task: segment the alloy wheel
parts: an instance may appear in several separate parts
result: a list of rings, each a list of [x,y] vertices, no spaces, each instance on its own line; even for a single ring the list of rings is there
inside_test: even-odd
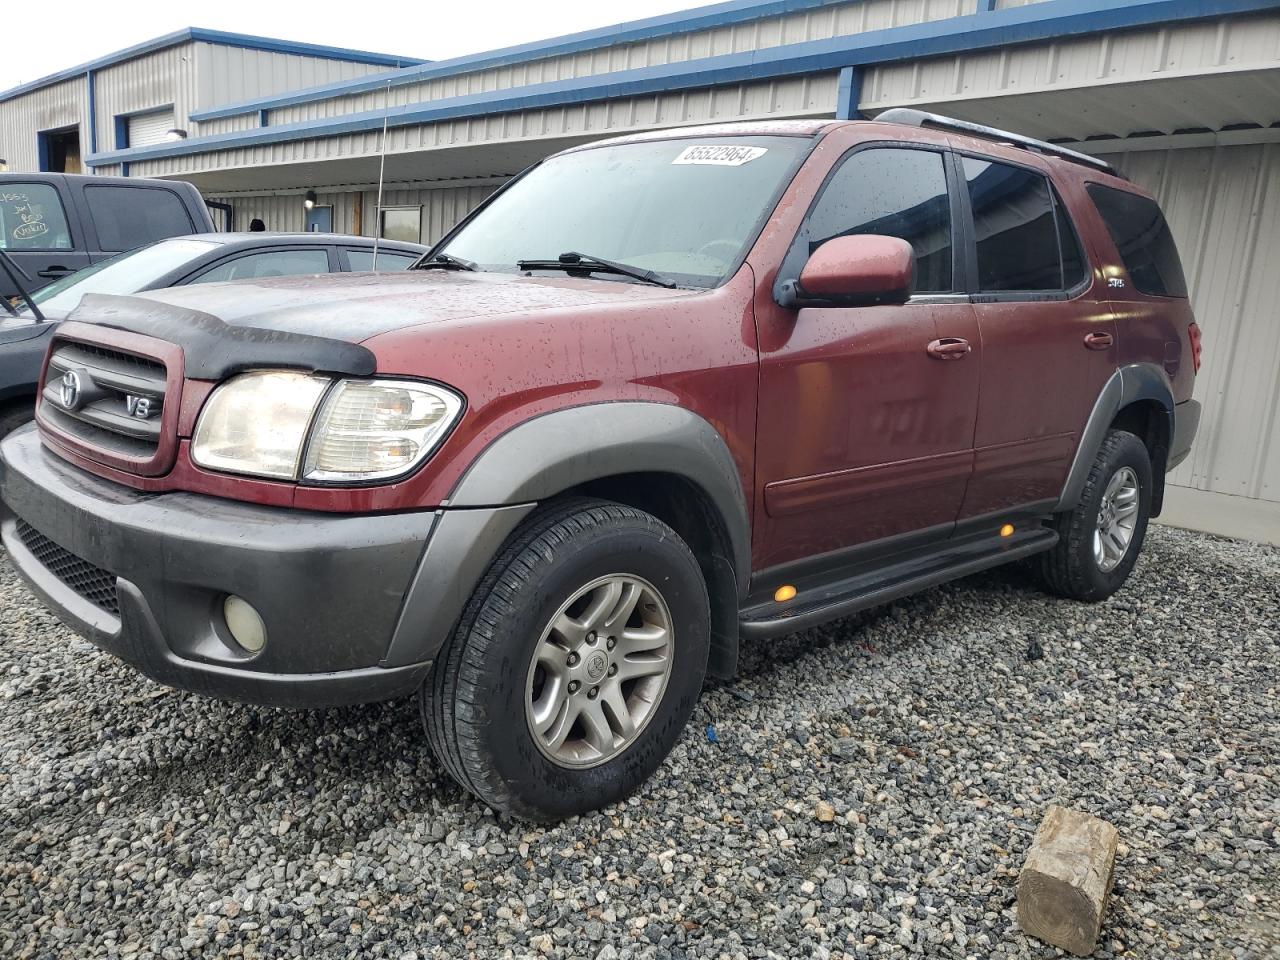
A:
[[[597,578],[576,591],[551,620],[539,638],[526,683],[526,718],[535,743],[546,758],[561,766],[580,769],[598,766],[620,753],[637,739],[661,702],[672,668],[674,632],[669,608],[657,589],[639,577],[619,574]]]
[[[1094,559],[1102,572],[1109,573],[1119,566],[1126,555],[1132,542],[1138,521],[1140,502],[1140,489],[1137,474],[1131,467],[1125,466],[1115,473],[1105,489],[1099,509],[1096,527],[1093,538]]]

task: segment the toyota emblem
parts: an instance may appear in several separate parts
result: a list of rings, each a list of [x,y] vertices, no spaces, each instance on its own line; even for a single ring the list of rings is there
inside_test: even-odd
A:
[[[61,379],[60,400],[64,408],[71,410],[75,410],[79,404],[82,388],[80,376],[76,371],[66,371]]]

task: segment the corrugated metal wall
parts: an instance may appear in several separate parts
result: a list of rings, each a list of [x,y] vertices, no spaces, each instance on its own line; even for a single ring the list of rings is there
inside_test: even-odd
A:
[[[546,58],[512,66],[478,71],[392,88],[391,103],[397,105],[600,74],[871,31],[974,13],[976,0],[857,0],[823,6],[809,11],[765,18],[737,25],[673,35],[637,43],[627,43],[571,55]],[[375,91],[269,111],[269,123],[280,124],[384,108],[384,92]]]
[[[422,226],[421,243],[432,244],[496,189],[497,185],[440,188],[387,189],[384,193],[384,207],[412,206],[421,208]],[[261,218],[268,230],[294,232],[305,231],[305,212],[300,194],[265,196],[234,196],[216,199],[231,203],[234,209],[237,229],[246,231],[252,218]],[[317,205],[333,207],[334,231],[340,233],[355,233],[355,192],[317,192]],[[366,190],[362,196],[362,224],[359,232],[366,236],[373,236],[376,220],[376,190]]]
[[[197,108],[206,109],[288,91],[295,91],[388,70],[384,66],[265,51],[207,43],[196,44],[198,71]],[[212,129],[209,125],[201,125],[201,134],[207,134]],[[256,112],[251,115],[252,124],[257,125]]]
[[[393,128],[388,133],[387,153],[416,152],[504,142],[573,137],[604,137],[638,130],[750,118],[832,116],[836,108],[838,73],[825,73],[545,109],[524,111],[424,125]],[[303,140],[138,162],[131,166],[135,176],[180,176],[208,171],[367,156],[377,153],[380,132],[370,131],[321,139]],[[477,177],[508,175],[519,171],[478,167],[468,172]]]
[[[1158,128],[1158,122],[1136,110],[1131,99],[1104,89],[1145,80],[1170,80],[1181,77],[1202,78],[1212,74],[1253,74],[1250,96],[1227,98],[1219,88],[1202,96],[1213,105],[1217,127],[1234,123],[1255,122],[1265,126],[1275,121],[1274,108],[1280,101],[1280,91],[1262,71],[1273,71],[1280,62],[1280,14],[1270,14],[1188,23],[1160,29],[1121,32],[917,61],[906,61],[867,70],[859,108],[870,117],[889,107],[949,108],[952,114],[1039,135],[1080,138],[1104,132],[1121,135]],[[1200,103],[1190,91],[1179,91],[1159,107],[1175,129],[1201,126]],[[1087,89],[1089,97],[1056,104],[1028,95]],[[981,102],[977,115],[965,109],[971,102]]]
[[[77,78],[35,91],[25,96],[0,103],[0,156],[7,160],[11,171],[33,171],[38,169],[38,146],[36,132],[79,124],[82,135],[82,156],[85,152],[83,132],[89,127],[86,87],[84,78]]]
[[[134,113],[172,105],[176,124],[185,127],[189,112],[196,109],[195,44],[183,44],[139,57],[97,72],[95,77],[98,147],[99,151],[114,150],[118,145],[114,141],[114,118],[118,115]],[[89,143],[85,137],[86,152]]]
[[[1280,186],[1280,142],[1254,145],[1113,154],[1108,159],[1160,199],[1178,243],[1204,341],[1204,361],[1195,392],[1205,409],[1192,456],[1170,477],[1170,483],[1220,493],[1280,502]]]
[[[186,43],[150,53],[98,71],[94,75],[97,122],[97,145],[100,152],[115,149],[115,116],[173,106],[176,124],[197,133],[189,117],[190,112],[259,96],[334,82],[386,70],[381,66],[271,52],[207,43]],[[9,161],[11,170],[34,170],[38,168],[37,146],[33,132],[79,124],[83,155],[90,153],[87,78],[79,77],[0,103],[0,156]],[[199,133],[220,132],[258,125],[257,113],[220,121],[201,129]]]

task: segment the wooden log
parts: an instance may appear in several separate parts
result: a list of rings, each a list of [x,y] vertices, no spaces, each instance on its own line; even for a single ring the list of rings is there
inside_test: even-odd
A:
[[[1054,805],[1050,807],[1037,831],[1019,878],[1018,887],[1018,920],[1025,933],[1079,956],[1093,953],[1102,924],[1112,883],[1118,834],[1113,826],[1099,819]]]

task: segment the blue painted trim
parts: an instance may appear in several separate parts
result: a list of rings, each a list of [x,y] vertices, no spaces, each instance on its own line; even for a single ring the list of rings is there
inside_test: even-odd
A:
[[[389,126],[402,126],[705,87],[959,53],[1123,29],[1274,9],[1275,0],[1048,0],[1042,3],[865,33],[663,65],[398,106],[387,111]],[[374,130],[382,126],[384,111],[380,110],[230,133],[97,155],[86,161],[91,165],[194,154],[248,146]]]
[[[729,26],[763,18],[828,6],[840,0],[731,0],[721,3],[544,40],[417,66],[398,71],[395,75],[353,79],[246,101],[192,113],[192,120],[201,121],[223,118],[251,112],[257,109],[275,109],[339,96],[385,89],[389,78],[393,86],[426,81],[480,70],[513,65],[553,56],[559,56],[701,30]]]
[[[96,91],[96,79],[94,70],[88,70],[85,75],[86,79],[89,132],[89,155],[98,153],[97,116]]]
[[[120,176],[125,177],[130,177],[130,162],[122,162],[120,166]]]
[[[269,111],[265,109],[259,111],[259,127],[265,127],[269,125]]]
[[[283,40],[258,36],[196,28],[190,28],[191,39],[198,42],[206,42],[225,46],[240,47],[268,52],[317,57],[327,59],[397,68],[403,68],[424,64],[430,62],[421,58],[386,54],[340,47]]]
[[[113,119],[114,137],[116,150],[121,150],[128,149],[129,145],[128,126],[128,119],[127,115],[116,115]]]
[[[977,4],[976,13],[993,12],[996,8],[997,0],[977,0]]]
[[[286,41],[249,35],[192,28],[186,28],[124,49],[102,57],[0,92],[0,103],[44,87],[75,78],[88,72],[103,69],[154,52],[187,42],[205,42],[228,46],[369,64],[394,68],[419,65],[428,62],[419,58],[405,57],[319,45]]]
[[[860,102],[862,79],[862,70],[851,66],[842,68],[839,77],[836,115],[836,119],[845,120],[863,119],[858,108]]]
[[[49,154],[49,145],[48,138],[51,131],[41,131],[37,133],[37,149],[38,171],[43,172],[49,172],[50,161]]]

